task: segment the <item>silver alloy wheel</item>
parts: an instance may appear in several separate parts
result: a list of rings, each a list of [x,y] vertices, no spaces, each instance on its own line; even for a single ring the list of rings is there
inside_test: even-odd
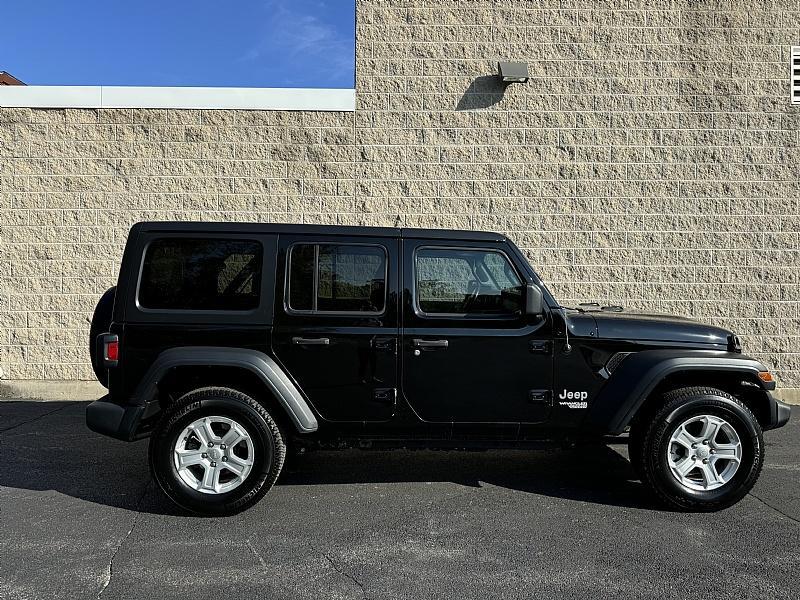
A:
[[[250,435],[242,425],[227,417],[219,416],[210,416],[197,419],[186,427],[177,438],[173,453],[174,464],[180,478],[187,486],[201,493],[220,494],[234,490],[246,479],[252,469],[254,457],[254,447]]]
[[[717,489],[731,480],[738,470],[742,459],[742,444],[738,434],[733,426],[725,420],[715,415],[700,415],[689,418],[679,425],[672,434],[667,450],[667,458],[672,474],[678,482],[689,489],[705,491]]]

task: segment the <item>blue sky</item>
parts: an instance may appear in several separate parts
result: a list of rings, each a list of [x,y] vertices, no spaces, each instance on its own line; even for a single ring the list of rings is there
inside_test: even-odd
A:
[[[0,71],[7,71],[30,85],[102,85],[353,88],[354,84],[354,0],[103,0],[3,0],[3,29],[0,39]]]

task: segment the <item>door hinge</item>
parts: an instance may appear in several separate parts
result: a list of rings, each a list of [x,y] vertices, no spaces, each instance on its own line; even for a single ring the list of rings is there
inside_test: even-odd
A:
[[[531,353],[548,354],[552,353],[552,344],[550,340],[532,340],[529,344],[529,349]]]
[[[397,392],[396,388],[376,388],[374,391],[373,399],[377,402],[385,403],[390,404],[395,404],[396,400]]]
[[[539,404],[548,406],[552,406],[552,394],[550,390],[529,390],[529,402],[533,404]]]

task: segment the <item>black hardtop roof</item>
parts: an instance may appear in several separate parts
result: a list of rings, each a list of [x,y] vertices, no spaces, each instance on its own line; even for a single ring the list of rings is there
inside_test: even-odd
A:
[[[184,233],[258,233],[330,235],[380,237],[444,239],[482,241],[506,241],[506,237],[500,233],[462,230],[373,227],[303,224],[244,223],[236,222],[202,222],[180,221],[173,222],[155,221],[153,222],[141,222],[134,225],[132,230]]]

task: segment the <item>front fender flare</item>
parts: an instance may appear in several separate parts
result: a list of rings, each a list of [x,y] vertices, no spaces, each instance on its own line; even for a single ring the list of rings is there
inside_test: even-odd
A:
[[[158,356],[139,384],[130,400],[130,404],[144,406],[156,398],[158,384],[169,370],[177,367],[190,366],[219,366],[243,368],[255,374],[273,394],[299,433],[310,433],[318,430],[317,419],[299,390],[274,359],[261,352],[247,349],[204,346],[197,347],[177,347],[166,350]]]
[[[611,375],[608,381],[592,403],[585,422],[586,429],[596,433],[618,435],[627,427],[635,414],[658,384],[671,374],[686,371],[705,371],[711,373],[740,373],[749,380],[757,382],[766,393],[767,387],[757,377],[758,372],[767,370],[763,364],[749,357],[739,354],[722,351],[690,350],[671,350],[642,350],[627,357]]]

